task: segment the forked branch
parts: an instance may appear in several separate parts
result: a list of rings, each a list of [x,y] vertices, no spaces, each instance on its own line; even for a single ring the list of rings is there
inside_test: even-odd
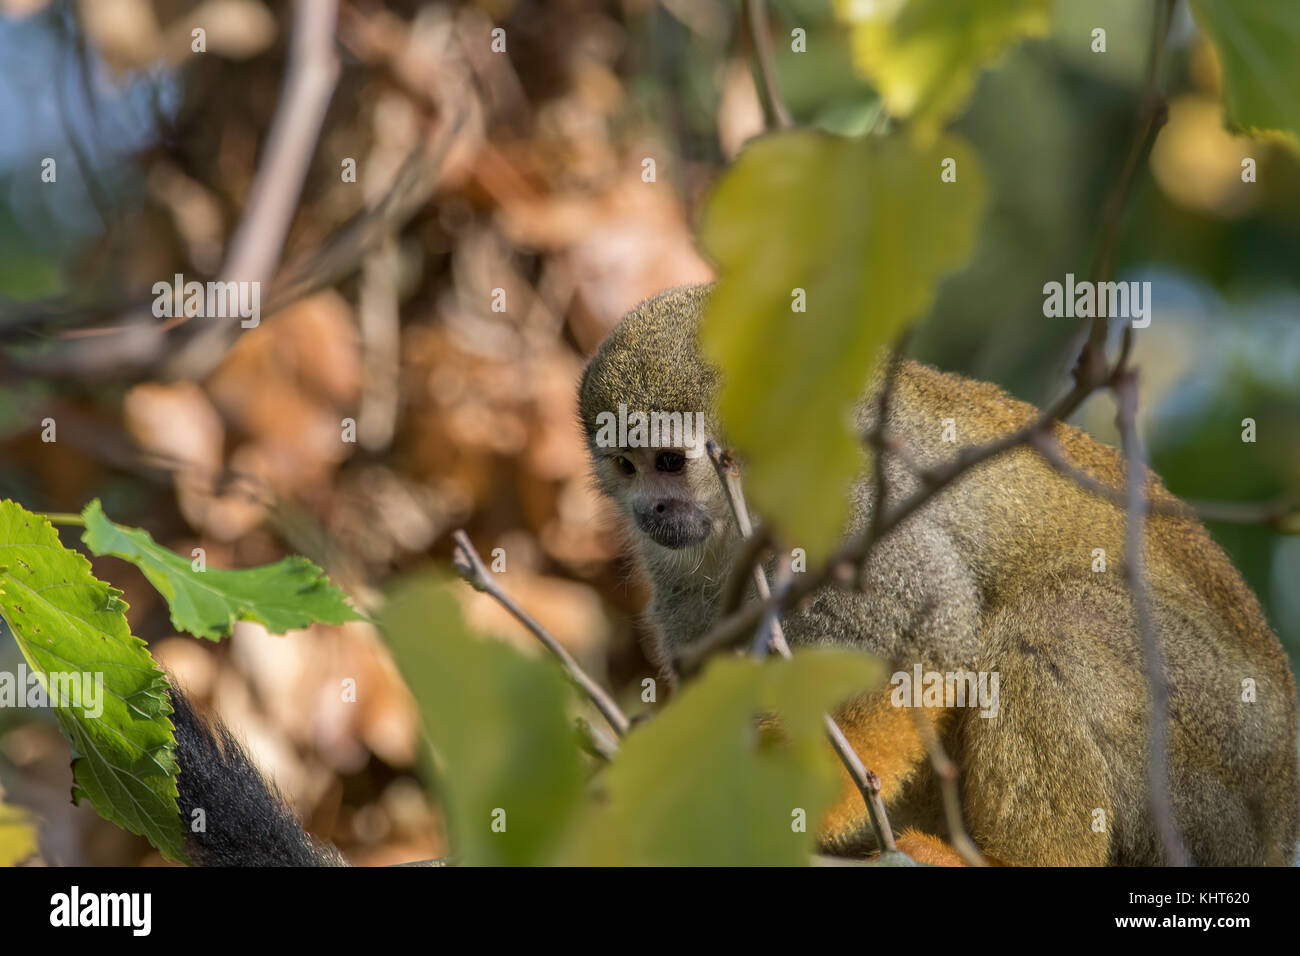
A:
[[[867,769],[840,727],[829,714],[823,714],[827,735],[837,755],[863,798],[878,847],[884,852],[893,852],[897,850],[881,795],[881,780],[876,774]],[[722,450],[716,442],[710,440],[706,447],[742,537],[749,538],[754,532],[745,501],[738,468],[733,457]],[[760,622],[760,638],[756,640],[756,648],[765,654],[774,648],[783,658],[789,659],[792,655],[785,638],[778,614],[775,609]],[[765,571],[760,564],[754,564],[755,587],[763,600],[770,599],[770,590]]]
[[[501,588],[464,531],[458,529],[454,534],[453,564],[464,579],[474,588],[489,595],[538,638],[545,647],[560,660],[570,680],[585,692],[619,737],[625,736],[630,726],[630,721],[610,695],[586,673],[569,651],[535,619]]]

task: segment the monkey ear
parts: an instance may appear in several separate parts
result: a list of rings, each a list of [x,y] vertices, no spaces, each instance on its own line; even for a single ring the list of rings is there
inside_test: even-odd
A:
[[[592,363],[590,359],[584,368],[577,388],[578,410],[580,418],[584,417],[582,406],[584,402],[584,397],[592,367]]]
[[[582,432],[589,440],[593,433],[587,407],[587,388],[595,361],[595,355],[584,368],[577,390],[577,406],[576,410],[578,422]]]
[[[583,372],[578,385],[577,393],[580,403],[587,386],[589,376],[591,375],[592,363],[590,359],[584,367]]]

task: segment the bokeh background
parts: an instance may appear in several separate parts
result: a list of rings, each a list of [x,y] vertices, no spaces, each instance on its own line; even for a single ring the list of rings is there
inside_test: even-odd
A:
[[[482,553],[505,548],[511,592],[602,678],[630,699],[651,668],[637,647],[644,594],[589,483],[573,397],[584,359],[629,306],[666,287],[710,278],[691,233],[711,184],[763,121],[745,33],[732,0],[569,0],[436,3],[343,0],[338,27],[339,76],[273,287],[284,307],[227,344],[186,352],[193,327],[145,336],[154,281],[215,276],[242,213],[281,91],[292,24],[290,4],[260,0],[0,0],[0,493],[35,511],[76,511],[95,496],[117,522],[142,526],[181,554],[202,546],[212,567],[246,567],[302,552],[363,602],[395,575],[448,559],[452,529],[466,527]],[[1119,249],[1118,278],[1152,281],[1157,311],[1135,354],[1144,374],[1143,425],[1155,466],[1177,495],[1253,503],[1300,492],[1300,162],[1283,144],[1236,139],[1221,128],[1215,58],[1181,4],[1170,36],[1170,116],[1139,176]],[[975,258],[948,281],[909,345],[920,359],[999,383],[1035,404],[1057,395],[1074,354],[1078,323],[1042,317],[1042,283],[1088,272],[1105,197],[1132,137],[1148,40],[1150,11],[1130,0],[1059,0],[1051,36],[1023,44],[982,78],[959,127],[978,149],[993,195]],[[96,573],[124,589],[133,628],[194,696],[233,726],[315,833],[335,841],[355,863],[383,865],[446,852],[436,794],[427,787],[414,707],[376,632],[365,623],[274,636],[247,624],[218,646],[172,632],[164,604],[129,564],[99,558]],[[0,709],[0,781],[9,803],[39,822],[39,863],[160,864],[150,846],[69,802],[68,745],[48,714]],[[854,136],[874,122],[878,99],[849,63],[847,35],[823,0],[772,0],[778,77],[797,121]],[[1251,523],[1211,525],[1257,592],[1294,660],[1300,659],[1300,540]],[[532,641],[493,605],[463,588],[466,610],[477,627],[533,650]],[[1103,395],[1082,408],[1075,421],[1114,443],[1113,408]],[[0,629],[0,669],[15,670],[21,655]],[[1258,183],[1240,182],[1241,156],[1258,159]],[[1107,28],[1107,54],[1089,51],[1090,30]],[[357,679],[360,701],[340,702],[339,681]],[[789,50],[794,26],[807,30],[807,53]],[[357,443],[340,441],[342,419],[357,421]],[[1257,444],[1240,441],[1245,417],[1257,421]],[[191,52],[193,27],[206,29],[207,52]],[[44,158],[57,160],[57,183],[41,182]],[[505,29],[506,53],[491,51],[492,29]]]

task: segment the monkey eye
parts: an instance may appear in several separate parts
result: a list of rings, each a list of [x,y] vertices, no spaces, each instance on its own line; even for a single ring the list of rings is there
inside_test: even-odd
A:
[[[659,471],[675,473],[680,471],[684,466],[686,458],[681,454],[674,452],[661,452],[656,458],[656,469]]]
[[[627,458],[623,456],[615,456],[612,460],[614,464],[623,475],[628,476],[633,476],[636,472],[635,465]]]

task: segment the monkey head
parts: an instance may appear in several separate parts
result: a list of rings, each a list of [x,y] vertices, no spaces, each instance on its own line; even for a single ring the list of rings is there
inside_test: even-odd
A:
[[[697,344],[698,323],[709,289],[708,285],[669,290],[645,302],[629,313],[604,341],[588,365],[579,390],[580,415],[592,456],[596,481],[642,538],[654,547],[675,551],[699,547],[731,526],[726,500],[704,448],[710,438],[720,441],[715,410],[720,373],[703,358]]]

